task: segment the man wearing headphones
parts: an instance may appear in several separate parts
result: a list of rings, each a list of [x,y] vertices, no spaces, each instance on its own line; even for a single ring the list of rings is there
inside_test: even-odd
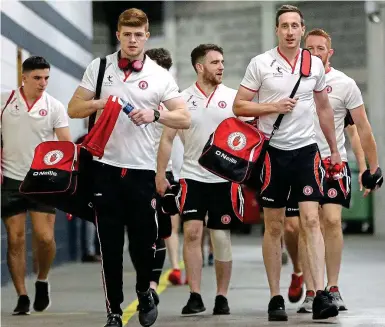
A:
[[[184,129],[190,126],[190,116],[176,84],[171,74],[144,55],[144,46],[150,35],[147,15],[141,10],[132,8],[125,11],[119,16],[116,35],[120,43],[120,50],[107,56],[106,70],[103,80],[100,100],[94,100],[98,72],[100,63],[99,59],[93,60],[87,68],[80,85],[75,92],[68,106],[68,111],[71,118],[85,118],[97,111],[103,109],[110,95],[117,96],[131,104],[135,108],[127,115],[121,112],[107,145],[102,159],[93,159],[93,181],[94,205],[97,216],[95,220],[101,248],[102,266],[102,274],[108,318],[105,327],[121,327],[123,293],[122,289],[123,279],[122,267],[123,261],[124,227],[128,227],[131,258],[136,268],[137,276],[136,290],[139,302],[139,321],[142,326],[151,326],[156,320],[158,313],[150,287],[150,282],[154,253],[154,244],[158,236],[155,207],[155,164],[154,131],[156,121],[172,128]],[[161,101],[168,110],[157,111]]]

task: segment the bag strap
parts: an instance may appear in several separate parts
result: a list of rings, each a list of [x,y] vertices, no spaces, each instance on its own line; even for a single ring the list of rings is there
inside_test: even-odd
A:
[[[97,79],[96,90],[94,99],[100,99],[102,84],[103,79],[104,77],[106,66],[106,57],[100,59],[100,61],[99,70]],[[92,129],[95,123],[97,112],[96,110],[89,118],[88,131],[89,133],[91,129]]]
[[[1,112],[0,121],[1,119],[1,126],[2,124],[2,117],[5,110],[7,106],[8,106],[12,99],[15,93],[15,89],[14,91],[13,89],[4,107]],[[2,134],[1,132],[1,148],[3,147]]]
[[[301,58],[300,76],[295,85],[289,97],[290,98],[294,98],[295,95],[299,87],[300,83],[301,80],[303,76],[307,77],[310,76],[311,62],[311,55],[308,49],[302,49]],[[269,140],[273,137],[277,130],[278,130],[284,116],[285,115],[280,113],[278,117],[273,125],[273,129],[271,134]],[[305,51],[309,52],[310,56],[310,61],[308,62],[304,61],[304,57]]]

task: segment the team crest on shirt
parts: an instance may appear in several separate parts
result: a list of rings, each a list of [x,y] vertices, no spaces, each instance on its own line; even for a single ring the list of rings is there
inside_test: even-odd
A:
[[[244,148],[246,144],[246,137],[243,133],[239,132],[233,132],[235,133],[231,133],[228,138],[227,143],[230,148],[236,151],[238,151]]]
[[[46,109],[43,109],[39,110],[39,115],[43,117],[46,116],[47,116],[48,113]]]
[[[337,192],[336,189],[332,188],[328,190],[328,197],[331,198],[335,198],[337,196]]]
[[[148,88],[148,83],[145,81],[140,81],[138,85],[140,89],[144,90]]]
[[[225,101],[219,101],[218,104],[219,107],[223,109],[227,107],[227,105]]]
[[[329,85],[327,85],[326,88],[326,90],[328,94],[332,92],[332,87]]]
[[[313,188],[310,186],[305,186],[303,190],[303,194],[307,196],[311,195],[313,192]]]
[[[226,225],[230,223],[231,221],[231,217],[228,215],[223,215],[221,218],[221,222]]]
[[[58,150],[54,150],[49,152],[44,156],[43,160],[46,165],[53,165],[58,163],[62,159],[64,155],[62,151]]]

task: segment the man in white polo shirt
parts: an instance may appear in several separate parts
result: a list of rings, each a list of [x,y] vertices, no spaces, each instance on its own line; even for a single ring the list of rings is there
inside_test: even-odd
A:
[[[311,76],[302,79],[294,99],[288,98],[298,79],[300,72],[301,54],[300,43],[305,30],[303,15],[297,7],[284,5],[277,11],[275,28],[278,39],[278,46],[252,59],[246,71],[234,103],[234,111],[236,115],[259,117],[259,128],[269,137],[279,113],[285,114],[280,127],[272,139],[266,154],[259,202],[264,208],[265,231],[263,243],[264,261],[270,288],[271,298],[268,308],[269,321],[284,321],[288,319],[283,298],[280,294],[281,242],[286,205],[289,194],[293,194],[299,202],[302,223],[306,237],[306,246],[312,278],[315,284],[317,293],[313,306],[313,319],[324,319],[338,315],[338,308],[331,302],[329,294],[324,289],[324,243],[319,223],[318,204],[322,197],[323,170],[321,166],[321,160],[315,138],[314,119],[314,112],[317,111],[321,127],[331,151],[331,165],[341,164],[341,159],[337,148],[332,109],[329,102],[326,89],[324,68],[320,59],[312,56]],[[251,102],[258,91],[257,102]]]
[[[327,288],[340,311],[348,310],[339,291],[338,280],[342,257],[343,237],[341,222],[342,207],[349,208],[351,195],[351,177],[345,145],[344,127],[354,138],[350,138],[358,163],[361,176],[367,168],[365,160],[367,156],[371,174],[375,173],[379,165],[376,144],[366,113],[361,93],[354,80],[343,73],[330,66],[330,59],[334,52],[331,46],[331,36],[322,29],[314,29],[305,36],[305,45],[313,55],[318,57],[322,60],[326,73],[326,90],[333,108],[338,148],[343,162],[342,172],[340,179],[326,179],[324,185],[324,195],[320,202],[322,206],[321,215],[324,227],[324,232],[327,282]],[[316,139],[322,159],[328,165],[327,161],[330,155],[330,150],[320,127],[319,120],[315,115]],[[299,312],[311,312],[311,304],[314,298],[314,283],[308,276],[308,270],[304,274],[307,291],[307,295],[304,302],[299,309]],[[295,223],[298,217],[286,219],[288,224],[292,224],[296,227],[290,229],[291,233],[298,232],[298,224]],[[303,262],[303,269],[307,269],[307,263]],[[301,228],[301,243],[303,244],[303,234]],[[305,250],[303,246],[300,246],[299,252]],[[364,197],[371,191],[365,190]],[[293,241],[298,243],[298,235]],[[300,257],[305,258],[306,254]]]
[[[219,178],[200,166],[198,160],[210,135],[225,118],[234,117],[232,106],[236,94],[236,90],[226,87],[222,82],[224,68],[223,49],[213,44],[202,44],[192,50],[191,57],[192,64],[197,74],[197,81],[182,93],[192,117],[191,127],[187,130],[180,130],[179,134],[184,145],[184,154],[183,163],[180,175],[181,192],[180,197],[180,210],[184,233],[184,257],[190,290],[190,298],[182,311],[182,315],[191,315],[206,311],[200,292],[202,264],[202,257],[201,242],[206,213],[208,214],[207,226],[210,230],[213,244],[217,279],[217,294],[213,314],[230,314],[227,297],[232,268],[230,229],[236,226],[239,222],[233,212],[230,195],[231,183]],[[163,194],[168,186],[165,177],[165,173],[171,150],[172,143],[177,133],[176,129],[165,128],[160,142],[156,180],[158,193]]]
[[[87,67],[81,83],[69,103],[69,115],[74,118],[84,118],[104,107],[108,96],[113,95],[127,101],[135,108],[128,114],[121,112],[107,145],[102,159],[94,159],[93,171],[94,177],[93,183],[94,203],[97,215],[95,220],[101,248],[102,264],[102,271],[107,313],[107,327],[121,327],[123,292],[122,288],[123,276],[122,266],[123,260],[124,228],[128,228],[131,258],[136,268],[137,278],[136,289],[139,302],[139,321],[142,326],[151,326],[156,320],[158,313],[150,286],[151,273],[154,256],[154,243],[158,236],[155,207],[155,150],[154,130],[156,121],[173,128],[188,128],[190,124],[190,115],[186,109],[186,105],[171,74],[144,55],[144,46],[150,34],[147,15],[139,9],[131,8],[119,15],[117,37],[120,42],[120,50],[107,56],[107,64],[103,81],[100,100],[94,100],[100,60],[96,59]],[[158,107],[162,101],[168,111],[159,111]]]
[[[42,57],[33,56],[25,60],[22,65],[22,76],[23,86],[14,91],[1,94],[1,104],[2,170],[1,215],[7,231],[7,261],[10,272],[18,297],[18,302],[13,314],[21,315],[30,313],[30,303],[25,284],[26,254],[25,243],[25,231],[26,215],[28,210],[31,218],[37,250],[38,275],[35,285],[36,291],[33,307],[35,311],[45,311],[50,304],[48,274],[56,252],[54,236],[55,209],[39,203],[32,201],[19,193],[19,187],[28,172],[33,159],[35,147],[42,142],[54,140],[56,135],[59,140],[71,141],[68,123],[68,116],[63,104],[45,92],[50,74],[50,64]]]

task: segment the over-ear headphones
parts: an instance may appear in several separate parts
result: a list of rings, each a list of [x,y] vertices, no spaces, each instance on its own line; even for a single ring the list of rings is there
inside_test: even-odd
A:
[[[118,54],[118,66],[121,70],[126,71],[131,70],[136,72],[140,72],[143,68],[144,64],[144,61],[139,60],[129,61],[129,59],[125,58],[121,58],[121,51],[119,51]]]

